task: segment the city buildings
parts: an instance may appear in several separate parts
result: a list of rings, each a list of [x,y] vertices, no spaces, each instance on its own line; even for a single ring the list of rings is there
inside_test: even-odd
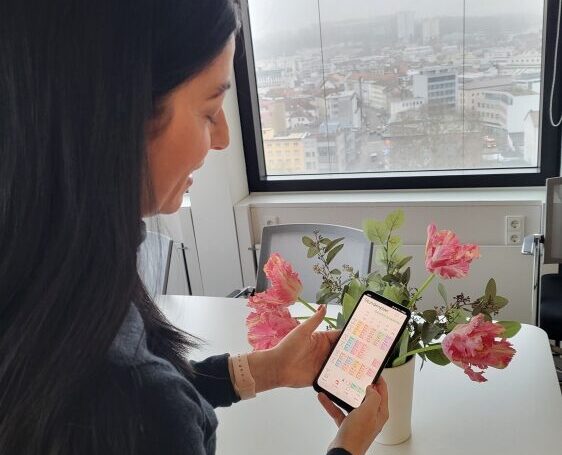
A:
[[[537,152],[539,144],[539,111],[529,111],[524,120],[524,160],[531,166],[536,166],[538,161],[538,156]]]
[[[274,129],[268,128],[262,130],[264,150],[268,172],[272,174],[288,174],[302,173],[306,170],[305,147],[305,140],[308,134],[306,133],[294,133],[287,135],[275,135]]]
[[[330,122],[337,122],[344,128],[360,129],[362,122],[359,104],[359,99],[355,91],[345,91],[331,94],[326,97],[327,109],[328,118]]]
[[[428,106],[449,107],[455,107],[457,100],[457,72],[455,68],[450,66],[435,66],[421,69],[419,73],[413,76],[413,93],[415,98],[420,98],[424,99]]]
[[[264,130],[264,151],[268,173],[324,173],[362,171],[371,166],[401,169],[426,167],[455,168],[466,165],[472,168],[498,166],[508,162],[529,165],[538,162],[535,130],[541,85],[541,22],[528,20],[530,25],[518,33],[522,18],[510,25],[509,19],[472,18],[463,38],[462,17],[427,17],[408,10],[377,19],[322,24],[322,40],[298,40],[296,31],[291,49],[275,41],[275,48],[282,50],[256,61],[261,126]],[[309,29],[304,36],[315,36]],[[261,48],[259,55],[268,54]]]

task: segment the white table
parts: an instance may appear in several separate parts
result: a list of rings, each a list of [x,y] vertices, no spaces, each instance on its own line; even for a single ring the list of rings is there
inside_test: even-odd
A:
[[[483,384],[472,383],[461,369],[454,366],[440,367],[427,362],[422,371],[416,370],[412,421],[413,433],[409,441],[397,446],[379,446],[376,454],[455,455],[493,454],[518,455],[562,455],[562,399],[545,332],[533,326],[525,325],[513,340],[517,353],[508,368],[502,371],[489,369],[486,375],[489,381]],[[241,402],[231,407],[217,410],[220,424],[217,435],[217,454],[222,455],[277,455],[325,455],[326,448],[336,432],[335,425],[318,403],[314,390],[308,389],[279,389],[261,394],[255,399]],[[160,297],[159,306],[170,321],[180,328],[205,340],[209,343],[191,355],[192,359],[201,359],[213,354],[247,352],[251,349],[246,340],[245,318],[249,310],[244,299],[174,296]],[[295,307],[295,313],[302,315],[310,314],[308,309]]]

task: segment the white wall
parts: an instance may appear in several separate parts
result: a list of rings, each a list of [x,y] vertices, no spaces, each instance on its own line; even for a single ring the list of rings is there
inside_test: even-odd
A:
[[[249,194],[246,174],[236,91],[234,86],[227,94],[225,101],[225,112],[230,128],[231,145],[224,151],[220,152],[211,151],[206,159],[205,166],[196,172],[193,185],[190,190],[192,216],[201,273],[203,294],[209,296],[226,296],[234,289],[242,286],[242,278],[233,205]]]
[[[525,234],[541,232],[542,203],[544,195],[542,190],[505,191],[501,190],[478,191],[445,191],[365,193],[329,193],[321,195],[253,195],[236,206],[242,262],[246,286],[254,284],[255,269],[252,255],[248,248],[260,242],[261,231],[267,219],[277,216],[279,223],[326,223],[346,225],[360,228],[365,218],[383,219],[390,211],[400,208],[406,213],[406,223],[399,233],[405,243],[404,252],[415,256],[412,266],[412,285],[421,284],[427,275],[424,268],[423,257],[427,224],[434,223],[441,229],[453,229],[464,243],[476,243],[480,245],[482,257],[474,263],[469,277],[463,280],[450,280],[445,283],[451,297],[462,292],[474,299],[483,295],[484,287],[489,278],[494,277],[497,281],[499,294],[508,298],[511,304],[500,314],[501,318],[531,322],[533,318],[533,293],[532,289],[533,267],[532,258],[520,255],[520,246],[505,246],[505,218],[508,214],[525,216]],[[422,306],[430,307],[439,303],[437,292],[429,289]],[[302,248],[303,256],[306,250],[297,241],[294,248]]]
[[[500,290],[513,301],[508,310],[522,320],[527,320],[531,284],[530,259],[519,255],[517,247],[505,247],[504,242],[504,215],[526,215],[526,234],[541,232],[540,202],[543,198],[539,190],[520,191],[495,189],[487,191],[453,191],[415,192],[348,192],[301,195],[288,193],[283,195],[249,195],[246,174],[236,92],[234,88],[228,92],[225,102],[225,110],[231,129],[231,145],[225,152],[210,152],[204,167],[196,173],[195,182],[190,192],[191,207],[167,218],[163,225],[176,225],[171,235],[174,239],[189,244],[187,254],[194,295],[226,296],[232,289],[255,283],[255,258],[251,250],[258,241],[266,216],[279,216],[279,222],[327,222],[359,227],[364,217],[381,217],[393,208],[402,207],[406,212],[408,223],[402,234],[408,248],[419,251],[425,240],[425,225],[432,220],[443,228],[450,228],[456,230],[463,241],[479,243],[483,248],[483,257],[473,269],[473,274],[465,289],[472,295],[476,295],[487,276],[496,276]],[[414,282],[424,270],[414,264]],[[179,294],[182,287],[176,287]]]

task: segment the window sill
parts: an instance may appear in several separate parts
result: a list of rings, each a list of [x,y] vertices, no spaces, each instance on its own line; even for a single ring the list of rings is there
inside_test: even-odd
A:
[[[288,207],[307,206],[312,204],[316,206],[359,206],[376,204],[392,206],[398,204],[425,204],[433,206],[492,205],[535,205],[545,203],[545,188],[539,187],[520,188],[512,188],[424,190],[397,190],[363,191],[313,192],[254,193],[237,203],[236,207],[250,206],[255,207],[280,206]]]

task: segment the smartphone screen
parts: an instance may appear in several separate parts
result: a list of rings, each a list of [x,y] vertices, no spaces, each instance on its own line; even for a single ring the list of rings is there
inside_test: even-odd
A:
[[[406,326],[410,315],[409,310],[402,306],[371,292],[366,292],[361,298],[314,384],[318,386],[342,404],[347,404],[346,408],[356,408],[361,404],[365,396],[365,388],[379,376],[391,352]]]

